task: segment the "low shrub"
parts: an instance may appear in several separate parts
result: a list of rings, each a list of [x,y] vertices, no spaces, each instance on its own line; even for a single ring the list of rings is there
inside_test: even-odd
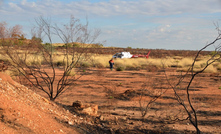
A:
[[[61,66],[65,66],[64,65],[63,61],[58,61],[54,64],[58,67]]]
[[[217,70],[221,71],[221,62],[220,64],[216,66]]]
[[[118,66],[116,69],[116,71],[124,71],[125,69],[125,67],[123,66]]]
[[[213,66],[208,66],[204,72],[207,73],[216,73],[217,71],[217,69]]]
[[[192,65],[193,61],[193,59],[189,57],[190,58],[184,58],[180,60],[178,64],[179,64],[180,67],[190,67]]]
[[[91,64],[88,62],[85,61],[80,63],[80,67],[87,67],[85,68],[90,67],[91,67]]]

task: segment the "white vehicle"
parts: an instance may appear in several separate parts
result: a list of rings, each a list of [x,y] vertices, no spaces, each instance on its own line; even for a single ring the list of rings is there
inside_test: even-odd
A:
[[[135,58],[144,57],[148,58],[150,53],[150,51],[146,54],[148,55],[133,55],[129,53],[131,52],[123,52],[117,53],[113,55],[113,58]]]
[[[130,54],[130,52],[120,52],[115,54],[114,53],[113,58],[131,58],[133,55]]]
[[[133,55],[129,53],[131,52],[120,52],[113,55],[113,58],[135,58],[144,57],[148,58],[150,53],[150,51],[146,54],[148,55]]]

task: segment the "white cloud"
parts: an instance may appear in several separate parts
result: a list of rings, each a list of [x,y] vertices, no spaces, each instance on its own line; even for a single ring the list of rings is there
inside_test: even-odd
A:
[[[9,3],[10,8],[15,10],[16,11],[21,12],[22,10],[22,8],[16,4],[14,3]]]
[[[20,10],[24,8],[29,10],[29,12],[35,14],[36,12],[53,15],[57,15],[59,14],[62,16],[68,14],[68,15],[72,14],[81,15],[91,15],[104,16],[109,17],[119,15],[117,16],[122,16],[122,15],[130,17],[145,16],[173,15],[185,13],[193,14],[204,13],[208,13],[221,12],[221,5],[219,0],[194,0],[196,1],[188,0],[182,0],[178,1],[172,0],[134,0],[130,0],[126,1],[122,0],[113,0],[102,2],[93,3],[89,1],[79,1],[67,3],[63,3],[57,0],[40,0],[35,2],[31,1],[25,0],[15,3],[11,0],[9,0],[12,8],[15,7],[15,12],[20,12]]]
[[[63,3],[56,0],[44,0],[33,2],[27,2],[27,0],[23,0],[19,3],[15,5],[18,7],[25,6],[25,8],[30,9],[30,13],[31,12],[35,12],[37,10],[41,10],[41,12],[51,14],[55,14],[59,12],[65,14],[72,14],[76,13],[81,15],[84,14],[92,14],[102,16],[125,15],[131,16],[144,15],[172,15],[186,13],[207,13],[220,12],[221,10],[221,3],[219,6],[219,0],[212,0],[208,1],[204,0],[194,0],[196,1],[188,0],[175,1],[173,0],[142,0],[132,1],[112,0],[103,2],[93,3],[92,3],[88,1],[80,1],[67,3]],[[35,4],[38,9],[31,9]]]
[[[97,2],[90,2],[89,0],[65,2],[61,0],[10,0],[6,1],[0,0],[0,16],[6,21],[22,24],[26,27],[27,22],[42,15],[47,17],[58,18],[57,20],[67,19],[72,15],[84,20],[87,15],[90,23],[92,19],[92,25],[95,25],[102,30],[101,40],[107,40],[107,45],[111,46],[114,45],[128,47],[126,46],[137,47],[147,47],[172,48],[183,48],[190,49],[192,46],[187,47],[186,44],[196,44],[201,45],[205,43],[207,39],[211,39],[214,33],[210,31],[214,30],[213,22],[219,19],[220,15],[216,15],[221,13],[221,1],[219,0],[165,0],[113,0]]]
[[[93,13],[94,14],[107,16],[116,15],[128,15],[132,16],[137,15],[169,15],[173,14],[190,13],[200,13],[204,12],[209,13],[220,11],[221,11],[221,5],[217,4],[220,1],[216,0],[205,1],[199,0],[194,0],[196,1],[188,0],[175,1],[173,0],[153,0],[155,1],[149,0],[143,0],[131,1],[113,0],[108,1],[110,2],[90,3],[88,1],[86,5],[85,2],[71,3],[73,7],[74,6],[80,7],[87,12]]]
[[[21,3],[21,5],[25,5],[27,1],[28,0],[22,0]]]
[[[0,6],[2,6],[2,3],[3,5],[4,0],[0,0]]]

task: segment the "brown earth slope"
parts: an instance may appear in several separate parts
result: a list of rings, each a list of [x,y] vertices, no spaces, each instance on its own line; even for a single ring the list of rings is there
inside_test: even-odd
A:
[[[80,133],[75,130],[78,129],[72,126],[77,119],[76,115],[70,114],[69,111],[65,110],[54,103],[51,102],[32,91],[25,87],[19,84],[14,81],[8,76],[3,73],[0,73],[0,131],[1,134],[30,134],[35,133],[44,134],[50,134],[54,133],[59,134],[59,133],[66,134],[64,133],[76,134]]]

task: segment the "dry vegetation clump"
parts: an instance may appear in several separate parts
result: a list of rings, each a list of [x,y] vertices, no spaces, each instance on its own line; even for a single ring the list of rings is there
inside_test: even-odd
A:
[[[177,63],[182,67],[190,67],[193,61],[193,58],[189,57],[190,58],[183,58]]]
[[[114,65],[116,69],[119,68],[117,69],[124,70],[133,70],[146,69],[150,67],[148,66],[162,67],[162,61],[161,59],[157,59],[149,58],[148,59],[144,58],[134,58],[128,59],[124,58],[126,59],[114,59],[115,65]],[[106,67],[109,67],[108,60],[107,60],[103,62],[107,63],[106,64]]]
[[[217,68],[211,65],[212,66],[208,66],[204,72],[207,73],[216,73],[218,71]]]
[[[89,62],[91,63],[92,67],[97,67],[102,68],[105,67],[103,68],[109,67],[109,61],[112,57],[112,55],[106,55],[95,54],[91,55]]]
[[[161,66],[169,67],[170,66],[169,63],[171,62],[168,62],[168,59],[162,58],[163,59],[153,58],[148,58],[148,63],[152,65],[154,65],[158,67],[163,67]]]
[[[5,56],[0,53],[0,60],[6,62],[8,62],[8,60]]]
[[[216,65],[218,71],[221,71],[221,64],[217,64],[219,65]],[[221,62],[220,61],[220,63],[221,63]]]

